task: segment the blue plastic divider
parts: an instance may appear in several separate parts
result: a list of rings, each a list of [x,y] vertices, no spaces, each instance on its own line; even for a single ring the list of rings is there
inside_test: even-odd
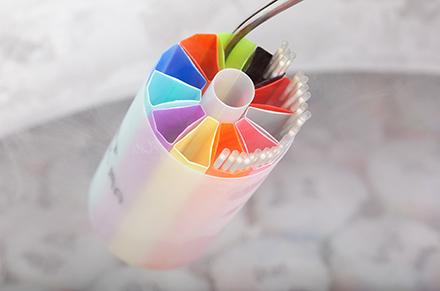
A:
[[[201,90],[195,87],[189,85],[180,80],[155,70],[152,73],[146,87],[145,96],[147,100],[147,107],[156,107],[162,108],[188,105],[200,102],[201,94]]]
[[[183,48],[176,44],[163,53],[160,59],[155,68],[156,70],[173,77],[178,79],[188,84],[197,88],[202,89],[206,84],[206,80],[183,49]]]

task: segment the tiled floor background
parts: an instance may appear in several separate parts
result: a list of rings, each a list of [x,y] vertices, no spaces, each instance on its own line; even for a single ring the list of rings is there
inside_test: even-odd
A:
[[[92,173],[129,104],[128,100],[97,107],[0,139],[0,290],[89,290],[93,291],[250,290],[411,290],[440,291],[440,116],[440,78],[428,75],[390,74],[322,73],[311,76],[313,99],[311,106],[314,115],[295,141],[294,147],[244,209],[234,220],[203,260],[187,268],[165,272],[146,271],[128,268],[111,257],[90,229],[87,219],[87,189]]]

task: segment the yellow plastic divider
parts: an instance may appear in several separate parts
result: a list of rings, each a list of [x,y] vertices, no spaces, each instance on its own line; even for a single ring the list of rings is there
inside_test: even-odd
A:
[[[208,116],[197,126],[178,142],[174,146],[170,152],[174,157],[185,164],[189,167],[201,172],[205,173],[211,164],[212,154],[212,150],[217,130],[219,126],[219,122],[213,118]]]

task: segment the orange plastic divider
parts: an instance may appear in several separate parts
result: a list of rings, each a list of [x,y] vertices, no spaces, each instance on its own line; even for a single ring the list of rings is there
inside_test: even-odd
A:
[[[228,148],[232,151],[237,150],[241,152],[245,150],[237,130],[233,124],[229,123],[222,123],[217,131],[214,143],[212,154],[213,160],[212,159],[212,165],[224,148]]]
[[[211,167],[208,169],[207,174],[212,175],[223,177],[238,177],[246,175],[250,172],[250,170],[234,173],[230,173],[213,168],[212,165],[225,147],[232,151],[236,150],[240,152],[244,152],[245,148],[242,142],[239,134],[234,124],[228,123],[222,123],[217,131],[214,143],[212,155],[213,159],[212,160]]]
[[[252,104],[249,106],[256,108],[271,111],[282,113],[293,113],[291,110],[284,108],[272,105],[262,104]]]
[[[244,171],[234,172],[236,173],[231,173],[213,168],[212,166],[211,169],[210,167],[206,173],[206,174],[221,177],[240,177],[248,175],[252,170],[253,169],[248,169]]]
[[[287,77],[283,77],[273,82],[258,88],[255,91],[255,96],[252,104],[266,104],[275,106],[280,107],[282,106],[282,100],[279,99],[283,94],[290,82],[290,81]]]
[[[253,124],[253,122],[247,119],[242,119],[237,121],[235,125],[244,143],[247,153],[251,153],[258,149],[262,150],[267,147],[270,148],[277,145],[275,141],[263,133],[257,126]]]
[[[180,42],[181,47],[185,50],[190,57],[198,68],[203,74],[207,80],[211,81],[219,70],[218,45],[218,39],[217,35],[213,34],[197,34],[185,39]]]

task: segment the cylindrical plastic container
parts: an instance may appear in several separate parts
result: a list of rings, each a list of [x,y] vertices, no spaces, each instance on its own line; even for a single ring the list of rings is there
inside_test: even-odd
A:
[[[252,53],[247,39],[243,45],[239,44],[231,55],[236,58],[230,68],[222,71],[228,64],[222,58],[222,37],[215,35],[195,35],[172,47],[164,53],[147,81],[136,96],[94,176],[90,191],[90,215],[93,226],[97,232],[108,244],[112,253],[129,264],[149,268],[169,268],[181,266],[198,259],[223,228],[244,205],[268,175],[281,157],[285,150],[269,163],[260,163],[259,167],[227,174],[213,167],[214,160],[219,155],[223,143],[231,139],[221,138],[227,127],[238,129],[236,144],[247,154],[251,155],[250,142],[246,140],[246,132],[240,130],[240,126],[246,119],[243,112],[237,112],[250,105],[246,99],[233,103],[231,112],[220,112],[221,103],[212,96],[204,102],[203,96],[209,96],[217,76],[227,73],[226,83],[231,75],[227,70],[241,69],[237,64],[245,65],[246,61],[236,61],[249,58]],[[256,93],[246,91],[247,80],[239,75],[238,93],[246,95]],[[275,140],[255,124],[251,129],[268,140]],[[267,147],[262,143],[261,150]]]

